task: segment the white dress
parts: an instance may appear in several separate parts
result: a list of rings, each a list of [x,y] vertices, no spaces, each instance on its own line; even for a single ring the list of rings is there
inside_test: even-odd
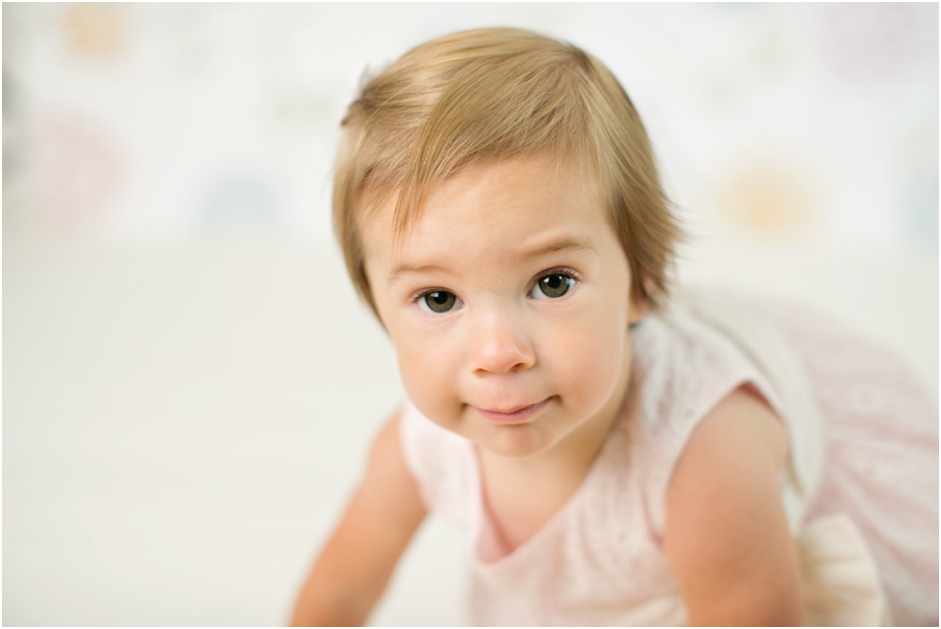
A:
[[[418,482],[426,507],[470,530],[471,622],[482,625],[682,625],[688,617],[662,548],[667,483],[693,429],[719,401],[742,384],[752,383],[784,420],[790,440],[790,462],[781,477],[782,498],[800,558],[808,625],[938,624],[938,413],[904,365],[885,351],[802,308],[688,291],[661,314],[647,316],[631,330],[635,358],[630,387],[619,416],[582,484],[563,506],[530,540],[508,554],[500,547],[483,500],[476,447],[466,439],[437,426],[409,403],[402,417],[401,438],[407,464]]]

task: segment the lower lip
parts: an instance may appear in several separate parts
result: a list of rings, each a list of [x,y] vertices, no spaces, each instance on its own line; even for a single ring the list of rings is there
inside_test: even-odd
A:
[[[506,424],[521,423],[530,419],[544,407],[548,404],[551,398],[547,398],[541,402],[523,408],[511,413],[502,413],[478,408],[477,411],[486,418],[495,423]]]

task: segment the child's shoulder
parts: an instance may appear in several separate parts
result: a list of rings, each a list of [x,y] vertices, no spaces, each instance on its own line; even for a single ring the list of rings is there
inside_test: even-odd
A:
[[[784,493],[789,521],[796,526],[820,482],[823,455],[822,426],[814,392],[800,359],[779,327],[748,301],[723,292],[688,289],[676,294],[666,307],[637,326],[632,335],[635,353],[638,439],[635,446],[650,471],[647,492],[655,498],[664,496],[670,479],[699,426],[711,418],[741,407],[742,400],[758,400],[764,409],[756,415],[769,414],[783,431],[790,472]]]
[[[690,291],[676,295],[661,311],[647,315],[632,331],[635,381],[641,408],[640,420],[648,435],[668,431],[678,438],[685,437],[706,415],[735,390],[748,383],[757,395],[777,407],[778,396],[767,375],[777,365],[762,365],[756,356],[774,351],[775,340],[764,322],[738,306]]]

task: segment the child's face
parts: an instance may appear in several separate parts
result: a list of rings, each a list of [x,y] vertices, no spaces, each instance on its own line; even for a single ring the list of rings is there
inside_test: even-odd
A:
[[[642,317],[644,307],[632,301],[629,263],[607,219],[598,194],[552,159],[528,157],[474,168],[450,179],[433,191],[413,229],[393,248],[391,221],[395,197],[378,207],[364,228],[366,267],[377,308],[395,346],[404,385],[411,401],[431,420],[493,452],[510,456],[527,456],[548,451],[561,443],[571,443],[612,421],[626,392],[632,355],[628,326]]]

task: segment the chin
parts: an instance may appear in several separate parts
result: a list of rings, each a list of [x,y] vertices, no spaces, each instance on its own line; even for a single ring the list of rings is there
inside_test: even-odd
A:
[[[478,441],[479,446],[501,456],[516,458],[523,458],[543,453],[553,446],[554,442],[531,424],[496,426],[490,427],[488,438],[484,442]]]

